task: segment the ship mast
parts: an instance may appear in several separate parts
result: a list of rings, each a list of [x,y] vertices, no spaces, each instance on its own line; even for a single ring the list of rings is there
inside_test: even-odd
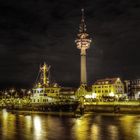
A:
[[[47,66],[45,62],[44,63],[42,67],[40,67],[41,75],[41,84],[44,86],[49,86],[49,81],[48,72],[50,68],[50,66]]]

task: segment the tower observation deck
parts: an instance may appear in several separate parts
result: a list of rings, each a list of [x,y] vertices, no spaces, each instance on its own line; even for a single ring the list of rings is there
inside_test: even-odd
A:
[[[81,9],[82,15],[81,22],[79,28],[79,32],[77,36],[77,40],[76,38],[75,42],[77,46],[77,48],[81,50],[81,55],[80,53],[81,57],[81,80],[80,84],[83,85],[87,85],[87,77],[86,62],[86,50],[90,47],[91,39],[90,40],[89,35],[86,31],[86,27],[84,15],[84,9]]]

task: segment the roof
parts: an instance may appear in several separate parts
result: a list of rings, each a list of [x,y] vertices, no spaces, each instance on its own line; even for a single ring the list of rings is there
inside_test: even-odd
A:
[[[72,92],[76,91],[76,88],[66,87],[62,87],[60,90],[60,92]]]
[[[91,90],[92,92],[92,87],[90,86],[85,86],[86,91],[90,92]]]
[[[118,79],[119,78],[104,78],[106,79],[101,79],[97,80],[94,84],[100,85],[101,84],[114,84]],[[120,80],[121,79],[119,79],[119,80]]]
[[[84,90],[88,91],[86,92],[91,92],[92,90],[92,86],[82,85],[80,85],[79,89]]]

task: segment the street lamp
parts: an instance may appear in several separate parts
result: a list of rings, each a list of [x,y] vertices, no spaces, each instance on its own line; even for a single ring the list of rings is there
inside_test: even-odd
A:
[[[10,94],[10,97],[12,97],[14,92],[15,92],[15,89],[13,88],[9,90]]]
[[[23,98],[25,95],[26,89],[21,89],[21,90],[23,94]]]

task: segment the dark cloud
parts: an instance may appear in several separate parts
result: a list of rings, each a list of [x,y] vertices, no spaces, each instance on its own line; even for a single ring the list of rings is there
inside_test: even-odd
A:
[[[0,3],[0,71],[0,81],[1,85],[10,86],[8,85],[32,86],[35,81],[38,71],[39,65],[45,61],[51,65],[51,71],[52,79],[62,85],[73,86],[78,86],[80,78],[80,52],[76,47],[74,41],[78,32],[78,28],[81,16],[80,8],[85,7],[86,21],[88,32],[93,41],[90,48],[87,52],[87,64],[89,84],[93,83],[95,79],[107,77],[120,76],[127,79],[132,78],[139,78],[140,74],[139,54],[140,38],[140,0],[94,0],[89,1],[77,0],[78,1],[70,0],[32,0],[28,1],[22,0],[1,0]]]

